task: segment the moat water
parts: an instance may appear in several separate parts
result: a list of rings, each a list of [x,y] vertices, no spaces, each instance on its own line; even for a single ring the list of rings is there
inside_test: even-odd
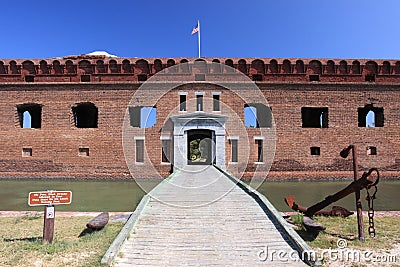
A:
[[[42,210],[44,207],[29,207],[27,202],[29,192],[33,191],[56,190],[62,191],[67,190],[73,192],[72,204],[56,206],[58,211],[133,211],[145,192],[133,181],[103,181],[39,180],[0,180],[0,210],[7,211],[27,211]],[[322,182],[306,181],[291,181],[287,182],[264,182],[257,190],[265,195],[279,211],[290,211],[283,200],[286,195],[294,195],[296,202],[300,205],[308,207],[322,200],[329,194],[333,194],[347,186],[352,181],[326,181]],[[400,210],[399,191],[400,193],[400,180],[394,181],[381,181],[378,186],[377,198],[374,204],[376,210]],[[354,210],[355,202],[354,194],[348,196],[344,199],[335,203],[350,210]],[[140,185],[148,190],[157,185],[158,181],[141,181]],[[367,203],[365,200],[366,191],[362,190],[363,208],[367,209]]]

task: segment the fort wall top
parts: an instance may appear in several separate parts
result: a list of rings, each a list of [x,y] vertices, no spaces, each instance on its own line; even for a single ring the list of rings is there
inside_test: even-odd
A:
[[[208,65],[203,71],[208,74],[230,73],[232,69],[222,65],[229,66],[243,73],[256,82],[280,81],[299,82],[364,82],[387,83],[400,83],[400,60],[341,59],[315,59],[293,58],[284,59],[262,58],[128,58],[108,57],[100,55],[81,55],[79,56],[69,56],[61,58],[37,59],[0,59],[0,83],[41,82],[114,82],[123,81],[142,82],[147,80],[150,76],[167,68],[182,63],[191,63]],[[172,68],[177,74],[190,72],[190,67]],[[221,65],[211,63],[220,63]]]

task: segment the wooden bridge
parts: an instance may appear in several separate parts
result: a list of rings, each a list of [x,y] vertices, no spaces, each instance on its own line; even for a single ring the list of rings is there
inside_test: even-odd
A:
[[[111,266],[207,266],[213,265],[228,266],[262,266],[269,265],[274,266],[287,265],[294,266],[315,265],[310,261],[294,260],[298,255],[311,250],[275,209],[264,196],[253,190],[235,178],[210,165],[188,165],[185,169],[172,175],[160,184],[144,197],[121,232],[102,259],[102,263]],[[286,256],[278,255],[281,250],[285,252]]]

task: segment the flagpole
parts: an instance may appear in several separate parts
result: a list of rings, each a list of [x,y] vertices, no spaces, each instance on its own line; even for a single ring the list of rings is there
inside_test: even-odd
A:
[[[201,56],[201,54],[200,51],[201,53],[200,48],[200,23],[198,19],[198,58],[202,57]]]

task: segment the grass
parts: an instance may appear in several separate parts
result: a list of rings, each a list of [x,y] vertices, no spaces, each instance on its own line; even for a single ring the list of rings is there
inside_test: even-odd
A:
[[[314,216],[313,220],[325,226],[326,230],[321,232],[315,239],[310,235],[307,234],[304,228],[298,230],[299,233],[311,247],[316,247],[324,249],[332,248],[336,248],[336,243],[339,238],[346,240],[348,245],[355,249],[361,249],[366,247],[374,249],[389,249],[393,248],[393,245],[400,243],[400,231],[399,227],[400,223],[400,217],[378,217],[374,219],[376,234],[375,238],[370,237],[368,233],[368,218],[364,217],[364,228],[365,242],[363,243],[358,240],[358,229],[356,216],[351,216],[347,218],[334,217]],[[298,218],[299,214],[291,217],[292,219],[297,225],[299,220]]]
[[[338,250],[338,240],[343,239],[345,240],[346,245],[345,249],[351,250],[368,251],[372,251],[376,255],[396,255],[397,263],[391,263],[390,266],[399,266],[400,258],[399,250],[400,248],[400,217],[376,217],[374,220],[376,235],[374,238],[369,236],[368,231],[368,218],[363,216],[365,241],[363,244],[358,238],[358,229],[356,216],[351,216],[347,218],[333,217],[314,216],[313,220],[325,226],[326,230],[321,232],[316,236],[306,231],[304,227],[301,224],[300,215],[295,215],[290,218],[295,222],[298,227],[297,231],[299,234],[313,250],[319,251],[332,249],[333,250]],[[370,262],[346,262],[346,266],[369,266]],[[323,266],[329,266],[332,262],[326,261]],[[379,264],[371,266],[380,266]]]
[[[42,245],[43,217],[34,217],[25,216],[21,217],[0,217],[0,266],[100,266],[101,258],[123,226],[123,223],[108,223],[103,230],[82,235],[87,223],[92,217],[56,217],[55,222],[55,227],[54,240],[52,244]]]

